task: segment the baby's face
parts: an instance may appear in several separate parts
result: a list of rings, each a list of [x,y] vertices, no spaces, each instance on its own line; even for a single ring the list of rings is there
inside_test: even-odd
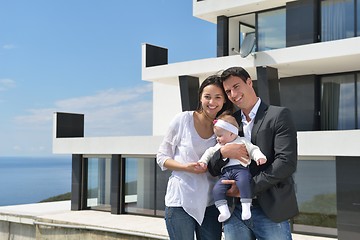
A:
[[[214,132],[217,137],[216,138],[217,142],[221,145],[225,145],[225,144],[233,141],[236,136],[232,133],[231,132],[224,129],[216,126],[215,128],[214,126]]]

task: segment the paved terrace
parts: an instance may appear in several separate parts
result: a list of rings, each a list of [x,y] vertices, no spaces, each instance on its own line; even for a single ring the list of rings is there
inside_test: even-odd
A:
[[[76,239],[133,239],[169,239],[166,230],[164,220],[160,218],[130,215],[115,215],[105,212],[88,210],[84,211],[70,211],[70,201],[60,201],[62,202],[39,203],[33,204],[17,205],[0,207],[0,239],[19,239],[23,240],[38,239],[64,240],[65,239],[71,240]],[[328,238],[293,234],[293,240],[334,240],[334,238]]]

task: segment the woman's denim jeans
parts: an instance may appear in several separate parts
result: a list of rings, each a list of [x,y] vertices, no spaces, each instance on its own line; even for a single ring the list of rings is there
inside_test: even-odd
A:
[[[222,227],[221,223],[218,222],[217,218],[219,214],[218,209],[214,206],[207,207],[202,225],[200,226],[196,221],[196,220],[186,213],[182,207],[165,207],[165,217],[166,225],[169,236],[171,240],[190,240],[194,239],[194,233],[196,233],[196,240],[221,240]]]

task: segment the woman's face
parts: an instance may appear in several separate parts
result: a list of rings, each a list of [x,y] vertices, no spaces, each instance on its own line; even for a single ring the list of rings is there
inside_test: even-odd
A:
[[[203,111],[205,111],[207,115],[213,118],[215,118],[217,114],[222,108],[225,102],[225,97],[221,88],[215,85],[207,85],[203,90],[200,100],[202,107]]]

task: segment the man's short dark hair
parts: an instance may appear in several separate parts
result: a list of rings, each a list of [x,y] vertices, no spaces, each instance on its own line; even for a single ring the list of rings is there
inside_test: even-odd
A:
[[[241,78],[245,83],[247,79],[251,77],[250,76],[248,72],[244,69],[241,67],[230,67],[222,72],[221,77],[221,82],[223,82],[229,78],[229,77],[234,76]]]

